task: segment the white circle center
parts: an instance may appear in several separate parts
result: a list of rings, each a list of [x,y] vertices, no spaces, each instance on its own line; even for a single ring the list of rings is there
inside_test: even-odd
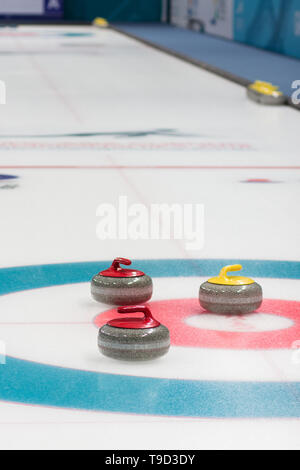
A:
[[[201,329],[218,331],[239,332],[249,332],[249,333],[273,331],[287,329],[293,326],[293,321],[283,317],[265,313],[254,313],[246,315],[240,316],[205,314],[201,314],[190,317],[185,320],[187,325]]]

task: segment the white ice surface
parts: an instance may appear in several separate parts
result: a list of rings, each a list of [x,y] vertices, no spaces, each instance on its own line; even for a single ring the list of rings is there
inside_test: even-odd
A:
[[[71,37],[61,35],[62,31],[90,33],[90,28],[21,27],[15,30],[0,30],[1,77],[7,84],[7,106],[0,106],[0,173],[20,176],[15,190],[0,189],[1,219],[1,267],[111,259],[117,254],[134,258],[234,258],[288,260],[300,260],[299,192],[300,173],[299,150],[299,114],[291,108],[265,108],[246,100],[244,88],[108,30],[93,30],[95,36]],[[54,287],[0,297],[0,335],[10,355],[42,362],[91,370],[161,377],[248,380],[299,380],[299,370],[291,362],[291,350],[253,352],[208,350],[174,347],[164,361],[143,366],[119,364],[99,356],[96,347],[96,331],[90,320],[103,308],[89,300],[88,285]],[[144,448],[146,439],[150,449],[247,448],[300,448],[300,420],[212,420],[163,418],[62,410],[2,403],[0,407],[0,448]],[[134,241],[100,242],[96,236],[96,207],[103,202],[117,202],[119,195],[127,195],[130,203],[203,203],[205,207],[205,247],[199,252],[188,252],[183,241]],[[193,297],[202,279],[157,279],[155,299]],[[266,297],[299,301],[299,280],[262,280]],[[125,138],[112,135],[76,138],[75,133],[153,131],[157,129],[171,129],[170,135]],[[272,180],[272,184],[242,184],[246,179],[265,178]],[[266,328],[258,317],[254,322],[256,328]]]

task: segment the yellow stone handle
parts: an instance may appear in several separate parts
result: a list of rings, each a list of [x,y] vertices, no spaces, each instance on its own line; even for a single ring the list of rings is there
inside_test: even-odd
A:
[[[283,93],[279,90],[279,86],[276,86],[270,83],[261,81],[256,81],[250,85],[250,88],[258,92],[266,95],[270,95],[275,94],[282,95]]]
[[[251,279],[243,276],[230,276],[229,277],[228,272],[234,271],[238,271],[242,270],[242,265],[238,264],[234,265],[229,265],[222,268],[218,276],[210,279],[208,281],[209,283],[225,285],[246,285],[254,283],[255,282]]]
[[[237,271],[243,270],[242,269],[242,265],[237,264],[235,265],[229,265],[222,268],[219,275],[220,280],[223,279],[226,281],[229,281],[230,278],[227,275],[228,272]]]

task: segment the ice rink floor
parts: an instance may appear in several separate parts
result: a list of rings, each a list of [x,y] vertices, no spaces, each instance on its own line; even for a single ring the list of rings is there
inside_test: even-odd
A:
[[[0,205],[1,209],[0,330],[0,448],[149,449],[195,449],[300,448],[300,203],[299,112],[289,107],[267,108],[248,101],[244,88],[110,30],[99,30],[88,27],[25,27],[0,29],[1,78],[7,86],[7,105],[0,105]],[[171,331],[171,349],[168,355],[154,362],[135,364],[114,361],[100,355],[97,348],[97,328],[113,315],[108,306],[95,303],[89,295],[89,281],[92,275],[108,266],[116,255],[133,259],[135,268],[145,270],[154,280],[153,311]],[[185,241],[171,240],[98,240],[96,208],[102,203],[118,204],[119,196],[127,196],[129,204],[180,203],[205,204],[205,242],[203,250],[187,251]],[[196,302],[200,283],[217,273],[224,264],[241,261],[246,275],[253,277],[263,286],[265,301],[257,313],[238,319],[209,315]]]

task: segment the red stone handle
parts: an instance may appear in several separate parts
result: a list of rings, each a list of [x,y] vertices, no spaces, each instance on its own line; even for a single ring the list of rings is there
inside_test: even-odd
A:
[[[144,276],[144,273],[141,271],[123,268],[120,265],[130,266],[132,264],[131,260],[124,258],[119,257],[114,259],[114,260],[109,268],[99,273],[99,275],[110,277],[120,277],[118,278],[124,277],[124,278]]]
[[[131,260],[125,258],[117,257],[113,262],[111,267],[116,270],[121,269],[123,269],[119,266],[122,265],[120,264],[128,266],[131,265]]]
[[[110,321],[108,323],[109,326],[120,328],[140,329],[149,328],[155,328],[160,326],[160,322],[153,318],[152,314],[150,310],[147,306],[143,305],[139,305],[137,306],[133,306],[119,307],[117,312],[121,314],[134,313],[144,313],[144,318],[133,317],[117,318]]]
[[[144,317],[145,321],[154,320],[155,320],[150,310],[147,306],[127,306],[125,307],[119,307],[118,309],[118,313],[122,314],[133,313],[144,313]]]

